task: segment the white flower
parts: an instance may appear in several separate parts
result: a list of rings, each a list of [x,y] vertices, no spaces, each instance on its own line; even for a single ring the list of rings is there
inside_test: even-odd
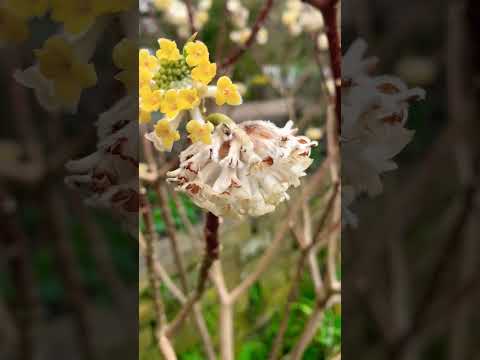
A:
[[[289,122],[281,129],[269,121],[257,120],[236,124],[232,122],[222,123],[216,127],[212,137],[212,145],[207,145],[197,141],[180,154],[180,165],[178,169],[168,173],[168,181],[177,183],[177,190],[187,193],[197,205],[219,216],[242,216],[246,215],[259,216],[274,211],[277,205],[288,198],[287,190],[291,186],[297,187],[301,184],[299,178],[306,175],[305,171],[313,161],[310,157],[311,147],[317,144],[304,136],[295,136],[296,129],[292,129],[293,122]]]
[[[300,0],[288,0],[286,3],[286,7],[284,12],[282,15],[282,21],[292,35],[296,36],[304,31],[312,33],[317,32],[324,27],[324,20],[322,14],[310,5],[302,3]]]
[[[349,49],[342,60],[342,109],[341,140],[342,170],[342,195],[348,196],[348,203],[353,202],[360,193],[366,193],[370,196],[376,196],[382,192],[383,188],[381,176],[384,172],[395,170],[397,166],[393,159],[396,155],[400,153],[413,138],[414,132],[406,128],[410,104],[425,97],[424,90],[417,88],[409,89],[403,81],[398,78],[384,75],[380,76],[371,75],[377,62],[377,58],[363,58],[368,45],[362,40],[357,40]],[[357,223],[351,212],[346,212],[351,220],[346,222]]]
[[[139,199],[138,188],[138,119],[137,103],[133,97],[125,97],[114,105],[111,109],[100,115],[97,125],[97,131],[99,139],[97,146],[97,151],[81,159],[68,162],[65,167],[71,174],[65,178],[66,184],[84,194],[86,203],[91,206],[109,209],[114,214],[124,219],[133,232],[138,231],[137,227]]]
[[[245,28],[240,30],[235,30],[230,33],[230,38],[233,42],[244,45],[249,38],[251,34],[251,30],[249,28]]]
[[[269,38],[268,30],[265,28],[263,27],[259,29],[259,30],[256,37],[256,40],[258,44],[263,45],[267,43],[268,41],[268,36]]]

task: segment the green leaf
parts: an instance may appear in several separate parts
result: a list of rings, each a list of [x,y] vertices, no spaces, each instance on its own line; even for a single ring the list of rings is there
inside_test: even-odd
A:
[[[249,341],[243,344],[238,357],[238,360],[249,360],[266,359],[268,354],[268,350],[266,346],[263,342],[257,341]]]

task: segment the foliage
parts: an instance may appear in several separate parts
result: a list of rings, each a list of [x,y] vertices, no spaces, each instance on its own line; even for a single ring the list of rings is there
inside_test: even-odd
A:
[[[257,282],[249,291],[247,295],[247,305],[242,313],[235,315],[248,321],[244,322],[237,319],[236,323],[249,325],[245,330],[239,332],[249,334],[237,344],[237,359],[242,360],[252,360],[267,359],[272,345],[277,334],[284,311],[284,304],[268,305],[267,296],[261,282]],[[322,324],[319,328],[312,342],[307,349],[303,358],[305,360],[320,360],[327,359],[340,351],[341,341],[341,316],[340,309],[334,308],[325,312]],[[314,308],[315,294],[311,279],[308,277],[301,282],[298,298],[293,304],[291,316],[287,328],[282,354],[287,354],[292,348],[298,338]],[[162,358],[156,348],[153,333],[154,326],[152,322],[154,317],[151,311],[151,295],[148,290],[141,291],[140,302],[140,342],[142,359],[154,360]],[[219,307],[217,303],[211,302],[203,307],[207,325],[213,336],[217,335],[218,327],[217,326]],[[196,342],[178,354],[180,360],[204,360],[202,343]],[[168,310],[167,314],[171,316],[179,310],[174,300],[166,291],[162,291]],[[266,323],[252,332],[252,325],[254,320],[271,313]],[[189,339],[182,339],[183,342],[190,343]]]

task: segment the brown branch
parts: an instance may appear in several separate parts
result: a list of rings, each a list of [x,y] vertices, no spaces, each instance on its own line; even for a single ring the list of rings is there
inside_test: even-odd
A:
[[[194,23],[194,13],[192,4],[191,0],[184,0],[185,6],[186,4],[188,14],[190,30],[191,30],[191,34],[193,35],[196,31]]]
[[[154,221],[150,204],[145,194],[142,201],[142,205],[140,209],[145,228],[145,236],[143,237],[144,243],[144,251],[146,264],[147,274],[150,286],[152,287],[152,295],[154,307],[154,310],[157,322],[156,326],[158,331],[163,328],[166,321],[163,302],[160,296],[160,283],[159,279],[155,274],[156,255],[153,241],[156,233]]]
[[[233,50],[229,57],[218,67],[223,70],[235,64],[246,52],[253,44],[256,38],[258,32],[262,26],[265,22],[273,6],[274,0],[266,0],[264,5],[259,14],[253,26],[249,37],[243,46]]]
[[[68,213],[64,201],[63,195],[56,189],[54,184],[51,188],[46,191],[44,195],[44,199],[48,206],[48,219],[53,233],[51,237],[62,282],[66,292],[73,314],[77,328],[78,336],[85,359],[90,360],[97,359],[96,349],[94,344],[92,332],[93,326],[90,315],[87,295],[83,287],[81,278],[75,258],[71,242],[66,215]]]
[[[175,319],[171,323],[166,331],[166,336],[171,337],[180,326],[200,299],[203,293],[204,292],[210,269],[214,261],[218,259],[219,253],[218,232],[219,222],[218,217],[209,212],[206,217],[205,232],[206,251],[202,263],[200,270],[196,289]]]
[[[165,190],[164,185],[159,182],[156,187],[157,196],[161,212],[162,218],[164,221],[166,230],[172,251],[174,259],[180,280],[181,286],[184,293],[188,293],[188,282],[186,273],[180,253],[178,246],[178,240],[174,220],[168,204],[168,196]]]
[[[153,270],[155,275],[163,284],[178,302],[184,304],[188,301],[182,291],[178,288],[169,275],[165,269],[159,261],[155,261]],[[147,254],[147,245],[143,233],[139,233],[139,248],[143,256],[146,258]],[[154,241],[157,241],[155,233],[154,235]]]
[[[227,5],[228,1],[225,1],[223,5],[222,14],[222,19],[219,31],[219,35],[217,39],[215,50],[215,59],[217,63],[221,62],[222,61],[224,49],[227,42],[228,35],[227,28],[227,22],[229,17],[229,13]]]
[[[302,0],[303,2],[308,4],[316,8],[321,11],[322,11],[327,8],[334,6],[339,1],[337,0]]]
[[[76,194],[70,198],[70,203],[74,209],[74,212],[82,223],[85,228],[86,236],[91,254],[95,261],[96,266],[100,275],[108,286],[112,293],[113,299],[124,311],[131,311],[136,300],[129,297],[129,290],[118,275],[109,246],[108,239],[100,226],[90,211],[83,205],[78,206],[74,205],[81,202]],[[132,328],[134,324],[129,324]],[[136,328],[138,324],[135,324],[135,330]]]
[[[211,265],[218,255],[218,251],[213,244],[218,244],[216,234],[216,229],[210,225],[209,230],[213,232],[211,236],[206,233],[207,250],[202,263],[199,278],[197,282],[197,287],[184,305],[181,311],[177,316],[165,330],[165,336],[172,336],[180,327],[183,322],[190,314],[193,308],[193,318],[202,338],[208,358],[215,359],[212,342],[209,333],[205,332],[206,328],[203,316],[197,307],[197,303],[203,294]],[[163,184],[158,181],[156,185],[157,195],[162,215],[174,257],[182,288],[184,293],[188,294],[188,286],[186,273],[183,264],[178,247],[178,240],[176,234],[176,230],[171,211],[168,205],[168,199],[166,189]]]
[[[335,107],[335,111],[338,124],[341,124],[341,43],[339,31],[337,12],[337,8],[338,0],[303,0],[303,2],[312,6],[319,10],[323,15],[326,27],[326,33],[329,43],[329,47],[330,63],[332,71],[335,87],[334,101]]]

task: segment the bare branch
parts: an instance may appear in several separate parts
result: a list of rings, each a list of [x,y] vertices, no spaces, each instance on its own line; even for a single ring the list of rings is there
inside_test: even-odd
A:
[[[249,37],[243,46],[234,50],[231,54],[219,67],[219,68],[224,70],[229,67],[235,64],[246,52],[253,44],[256,39],[257,34],[260,29],[266,20],[273,6],[274,0],[266,0],[263,7],[260,12],[253,26]]]

